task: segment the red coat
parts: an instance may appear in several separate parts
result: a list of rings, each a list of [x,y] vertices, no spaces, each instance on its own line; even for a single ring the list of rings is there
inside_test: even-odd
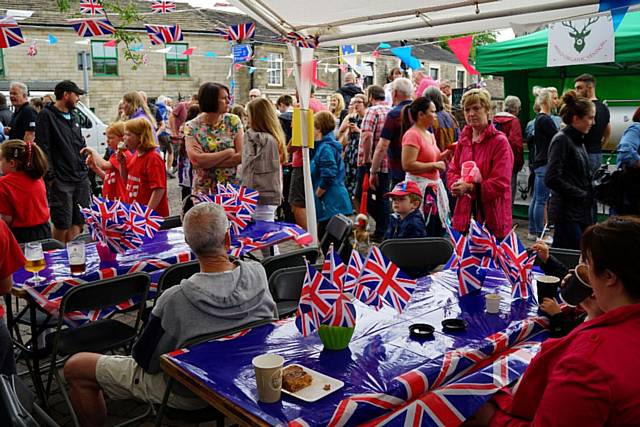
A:
[[[502,132],[497,131],[493,125],[489,124],[477,143],[472,144],[472,130],[470,126],[465,126],[460,136],[453,159],[449,166],[447,174],[447,183],[449,188],[460,179],[461,164],[467,161],[475,161],[482,175],[482,181],[479,186],[481,203],[484,214],[484,219],[478,215],[476,219],[486,223],[487,228],[498,238],[503,238],[511,231],[512,225],[511,196],[511,179],[514,159],[513,153],[505,136]],[[471,193],[471,197],[464,196],[458,198],[452,220],[452,224],[455,229],[463,233],[467,231],[472,213],[472,209],[476,202],[477,193]]]
[[[491,420],[490,426],[527,427],[552,427],[639,426],[640,420],[640,303],[617,308],[579,326],[564,338],[547,340],[526,371],[514,395],[504,392],[497,394],[494,400],[500,408]]]
[[[518,172],[521,170],[524,164],[522,130],[518,117],[506,112],[502,112],[495,115],[492,122],[504,133],[508,140],[510,146],[514,155],[514,166],[513,171]]]

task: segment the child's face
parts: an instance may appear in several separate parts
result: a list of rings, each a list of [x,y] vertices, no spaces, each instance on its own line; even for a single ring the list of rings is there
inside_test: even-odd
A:
[[[2,172],[2,174],[6,174],[12,171],[11,169],[10,162],[7,161],[1,152],[0,153],[0,172]]]
[[[392,207],[393,211],[402,217],[406,216],[408,214],[412,211],[417,208],[417,202],[412,202],[409,196],[405,195],[406,196],[396,196],[392,197]]]
[[[125,130],[124,137],[124,141],[126,144],[128,149],[131,150],[137,150],[138,147],[140,143],[140,139],[139,139],[138,135],[135,134],[127,130]]]
[[[107,143],[110,149],[115,150],[117,150],[118,143],[122,141],[123,139],[124,138],[112,132],[106,132]]]

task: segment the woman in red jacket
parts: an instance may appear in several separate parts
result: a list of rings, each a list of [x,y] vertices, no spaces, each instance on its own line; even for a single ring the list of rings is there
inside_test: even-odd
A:
[[[584,427],[601,426],[616,427],[640,425],[640,371],[637,366],[640,359],[640,271],[635,263],[640,245],[640,220],[636,217],[616,217],[587,229],[582,238],[582,256],[588,267],[588,280],[599,306],[604,313],[580,325],[564,338],[550,339],[543,343],[541,351],[532,361],[514,392],[508,389],[502,391],[480,409],[473,420],[465,425],[522,427],[529,426],[577,426]]]
[[[465,233],[469,226],[471,215],[477,220],[485,223],[487,227],[497,238],[502,239],[511,231],[512,225],[511,196],[511,179],[514,160],[513,153],[504,134],[498,131],[489,121],[490,105],[490,94],[484,89],[472,89],[465,93],[461,102],[463,107],[466,125],[461,134],[447,174],[447,184],[453,196],[457,198],[452,224],[457,231]],[[479,182],[466,182],[461,175],[462,164],[468,161],[474,161],[481,174]]]

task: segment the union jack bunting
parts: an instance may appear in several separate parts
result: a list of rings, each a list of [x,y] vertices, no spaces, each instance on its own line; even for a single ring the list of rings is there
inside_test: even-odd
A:
[[[21,30],[19,26],[13,17],[0,17],[0,48],[7,48],[16,46],[25,43]]]
[[[183,35],[179,25],[153,25],[145,24],[145,26],[147,33],[152,45],[156,45],[170,43],[183,40]]]
[[[108,19],[103,17],[104,18],[89,18],[71,19],[69,21],[76,32],[81,37],[92,37],[113,34],[115,33],[115,28]]]
[[[104,16],[105,12],[99,0],[81,0],[80,3],[80,13],[88,15],[98,15],[100,14]]]
[[[161,226],[164,221],[164,218],[149,207],[136,202],[130,205],[129,213],[128,224],[133,232],[141,238],[146,237],[153,238],[158,230],[159,231]]]
[[[495,267],[494,261],[498,256],[498,245],[494,237],[484,225],[477,222],[472,217],[468,237],[469,243],[469,249],[470,253],[479,258],[481,267]]]
[[[285,37],[280,39],[286,43],[290,43],[302,48],[314,48],[318,47],[319,43],[317,36],[305,36],[299,33],[295,32],[289,32]]]
[[[454,269],[458,267],[460,259],[463,253],[466,242],[466,236],[454,229],[450,224],[446,224],[448,235],[454,247],[454,250],[450,258],[444,267],[444,269]]]
[[[342,291],[343,291],[343,284],[346,268],[339,256],[336,252],[333,245],[331,245],[327,254],[324,262],[322,268],[322,274]]]
[[[467,239],[457,268],[458,283],[459,285],[458,290],[459,296],[464,296],[470,293],[481,289],[486,273],[486,269],[480,266],[480,260],[471,253],[469,248],[470,244],[469,239]]]
[[[245,40],[253,38],[255,36],[256,26],[255,22],[250,22],[230,26],[225,28],[218,28],[214,30],[214,33],[223,36],[226,40],[230,41],[241,42]]]
[[[154,14],[165,14],[173,12],[176,10],[176,5],[174,1],[162,0],[154,0],[151,5],[151,9]]]
[[[350,258],[346,270],[344,278],[343,293],[355,293],[357,283],[359,278],[362,273],[363,269],[364,260],[360,253],[354,249],[351,252]]]
[[[365,300],[358,298],[365,303],[372,306],[377,302],[377,307],[380,307],[380,302],[394,308],[398,313],[402,312],[409,301],[416,286],[416,281],[411,279],[392,262],[387,259],[382,253],[378,247],[373,246],[366,261],[363,266],[363,271],[361,277],[359,278],[357,287],[369,289],[362,294]],[[380,299],[376,302],[376,295]]]
[[[498,258],[498,264],[505,274],[512,286],[512,297],[515,299],[527,299],[533,295],[532,284],[532,271],[536,256],[535,252],[527,250],[518,238],[513,229],[499,245],[500,255]]]

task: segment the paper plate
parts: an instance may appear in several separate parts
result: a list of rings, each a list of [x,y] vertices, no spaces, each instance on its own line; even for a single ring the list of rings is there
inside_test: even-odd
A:
[[[297,366],[301,368],[310,375],[312,376],[313,380],[309,386],[294,393],[288,391],[282,388],[282,393],[290,395],[307,402],[314,402],[330,394],[344,386],[344,382],[328,376],[306,367],[298,364],[291,364],[284,367]],[[329,389],[325,391],[324,387],[329,384]]]

